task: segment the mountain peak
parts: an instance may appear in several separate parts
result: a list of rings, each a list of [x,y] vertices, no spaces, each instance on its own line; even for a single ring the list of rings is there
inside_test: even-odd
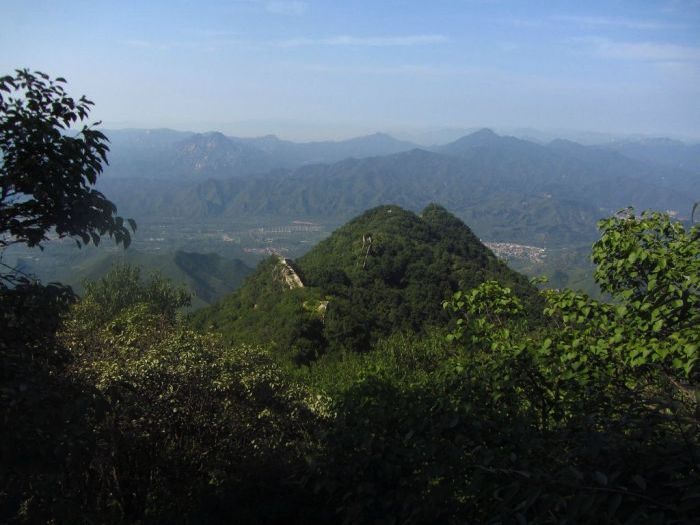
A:
[[[211,140],[218,140],[220,141],[229,140],[224,134],[218,131],[208,131],[210,132],[206,132],[196,135]]]
[[[215,306],[198,314],[197,322],[204,326],[216,325],[227,338],[240,338],[254,326],[253,335],[266,334],[280,345],[280,350],[297,352],[296,358],[302,362],[323,353],[339,350],[366,351],[378,340],[396,331],[417,333],[446,320],[441,302],[458,289],[470,289],[487,280],[496,280],[512,288],[526,304],[534,304],[536,292],[524,277],[507,268],[478,240],[464,223],[438,205],[429,205],[421,216],[395,205],[384,205],[370,209],[338,229],[295,262],[295,268],[304,280],[305,286],[291,291],[282,285],[277,261],[270,260],[262,264],[242,288]]]
[[[194,149],[205,148],[210,150],[216,148],[227,145],[232,143],[232,141],[222,133],[217,131],[210,131],[212,132],[198,133],[181,141],[181,145],[184,145],[186,149],[192,150]]]
[[[343,142],[362,142],[383,143],[387,143],[400,142],[392,136],[386,133],[382,132],[376,132],[370,134],[353,138],[346,141],[340,141]]]
[[[492,130],[488,128],[484,128],[482,129],[470,134],[463,137],[456,142],[467,140],[473,143],[486,142],[492,142],[500,138],[502,138]]]
[[[497,134],[492,130],[484,127],[483,129],[462,137],[453,142],[442,147],[443,150],[448,150],[456,148],[471,147],[478,147],[491,145],[504,138]]]
[[[587,150],[587,147],[573,141],[565,139],[557,139],[550,141],[547,145],[547,147],[554,149],[565,151],[578,151]]]
[[[475,138],[478,137],[487,137],[491,138],[500,136],[493,131],[493,130],[489,128],[483,128],[467,136]]]

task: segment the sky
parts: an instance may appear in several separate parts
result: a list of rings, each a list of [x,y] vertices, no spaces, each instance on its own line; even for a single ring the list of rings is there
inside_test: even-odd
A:
[[[67,78],[69,92],[75,96],[85,94],[96,103],[91,118],[103,120],[105,127],[164,127],[196,131],[217,130],[240,136],[271,134],[298,140],[340,138],[377,131],[406,132],[435,129],[485,127],[584,130],[610,133],[659,135],[700,139],[700,0],[506,1],[490,0],[374,1],[290,0],[144,0],[138,1],[0,0],[0,75],[24,67]]]

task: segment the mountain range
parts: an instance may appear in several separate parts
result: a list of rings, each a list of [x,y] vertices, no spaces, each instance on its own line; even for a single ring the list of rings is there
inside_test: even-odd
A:
[[[471,225],[481,238],[550,246],[586,244],[596,237],[595,221],[627,206],[673,210],[680,216],[688,214],[698,191],[698,172],[627,156],[611,147],[584,146],[560,139],[545,145],[481,130],[452,142],[426,150],[381,134],[346,141],[297,144],[272,137],[237,139],[218,134],[181,134],[169,131],[141,132],[143,139],[120,151],[118,146],[127,143],[127,131],[113,141],[117,171],[128,165],[125,152],[132,147],[143,151],[139,161],[144,168],[104,177],[99,187],[118,205],[120,213],[144,221],[159,218],[198,220],[260,216],[306,217],[345,220],[371,207],[391,203],[416,211],[433,202],[439,202]],[[170,148],[157,169],[148,172],[142,160],[147,157],[157,164],[155,152],[161,152]]]
[[[298,143],[280,139],[273,135],[254,138],[229,137],[219,132],[198,133],[180,132],[165,129],[147,130],[104,130],[110,141],[110,163],[105,173],[114,177],[143,177],[161,179],[190,179],[200,180],[213,177],[239,177],[262,173],[281,168],[293,168],[316,163],[331,163],[352,157],[358,158],[395,153],[415,148],[415,144],[398,140],[386,134],[381,133],[340,141],[329,141]]]
[[[431,147],[424,147],[409,141],[397,139],[385,133],[379,133],[338,141],[323,141],[299,143],[281,139],[273,135],[249,138],[233,137],[217,132],[198,133],[163,129],[123,129],[119,130],[103,130],[110,140],[110,164],[105,172],[113,176],[168,178],[194,177],[199,178],[244,176],[280,168],[294,168],[315,163],[332,163],[347,159],[386,155],[418,148],[434,151],[448,151],[466,142],[484,142],[487,136],[498,136],[487,129],[466,131],[463,135]],[[545,140],[533,130],[520,130],[519,136],[503,136],[513,144],[517,141],[541,145],[562,143],[575,144],[587,151],[604,150],[616,152],[628,158],[696,173],[700,168],[700,144],[691,144],[667,138],[609,139],[584,146],[568,140]]]

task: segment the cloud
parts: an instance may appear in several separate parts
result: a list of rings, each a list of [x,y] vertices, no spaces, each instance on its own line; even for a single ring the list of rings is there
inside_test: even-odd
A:
[[[274,14],[291,15],[301,15],[305,13],[308,6],[306,2],[295,0],[277,0],[273,1],[270,1],[265,4],[265,10],[270,13]]]
[[[679,27],[678,25],[646,20],[641,20],[621,18],[586,16],[556,15],[558,16],[551,16],[550,20],[555,22],[568,23],[585,26],[606,27],[621,27],[630,29],[647,30],[655,30],[675,28]]]
[[[613,59],[635,61],[660,62],[700,62],[700,48],[688,46],[655,42],[618,42],[599,37],[585,37],[573,40],[592,46],[594,54],[604,58]]]
[[[418,35],[392,36],[359,37],[346,35],[342,35],[326,38],[315,39],[311,38],[302,38],[290,39],[277,42],[274,44],[280,47],[323,46],[343,46],[366,47],[394,47],[422,45],[443,43],[449,41],[446,36],[438,34],[422,34]]]

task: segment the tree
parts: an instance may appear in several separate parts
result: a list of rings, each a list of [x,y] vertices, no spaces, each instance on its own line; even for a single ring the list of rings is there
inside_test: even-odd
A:
[[[108,138],[94,127],[100,124],[84,125],[77,134],[71,135],[71,127],[86,120],[93,103],[82,95],[77,101],[66,94],[63,78],[50,79],[45,73],[15,70],[15,75],[0,77],[0,249],[13,244],[25,244],[31,247],[41,245],[52,231],[59,238],[74,237],[78,246],[92,242],[97,245],[102,235],[107,235],[126,247],[130,242],[130,233],[123,218],[116,215],[117,207],[93,187],[107,160]],[[132,232],[137,226],[132,219],[126,219]]]
[[[647,522],[686,523],[699,513],[700,389],[700,226],[686,227],[663,212],[645,212],[636,216],[631,209],[597,223],[602,235],[592,248],[596,282],[614,301],[605,303],[571,290],[544,290],[546,325],[538,327],[526,324],[509,290],[496,283],[484,283],[469,292],[457,292],[444,306],[458,315],[450,339],[466,342],[464,370],[478,369],[501,413],[524,414],[534,425],[520,432],[517,443],[512,436],[501,441],[499,447],[515,446],[511,473],[527,472],[509,491],[507,470],[494,468],[500,452],[489,465],[499,489],[478,486],[478,494],[507,493],[516,510],[537,523],[549,521],[541,516],[557,516],[556,522],[604,522],[617,523]],[[501,500],[499,512],[509,507]],[[500,439],[508,429],[498,429]]]

